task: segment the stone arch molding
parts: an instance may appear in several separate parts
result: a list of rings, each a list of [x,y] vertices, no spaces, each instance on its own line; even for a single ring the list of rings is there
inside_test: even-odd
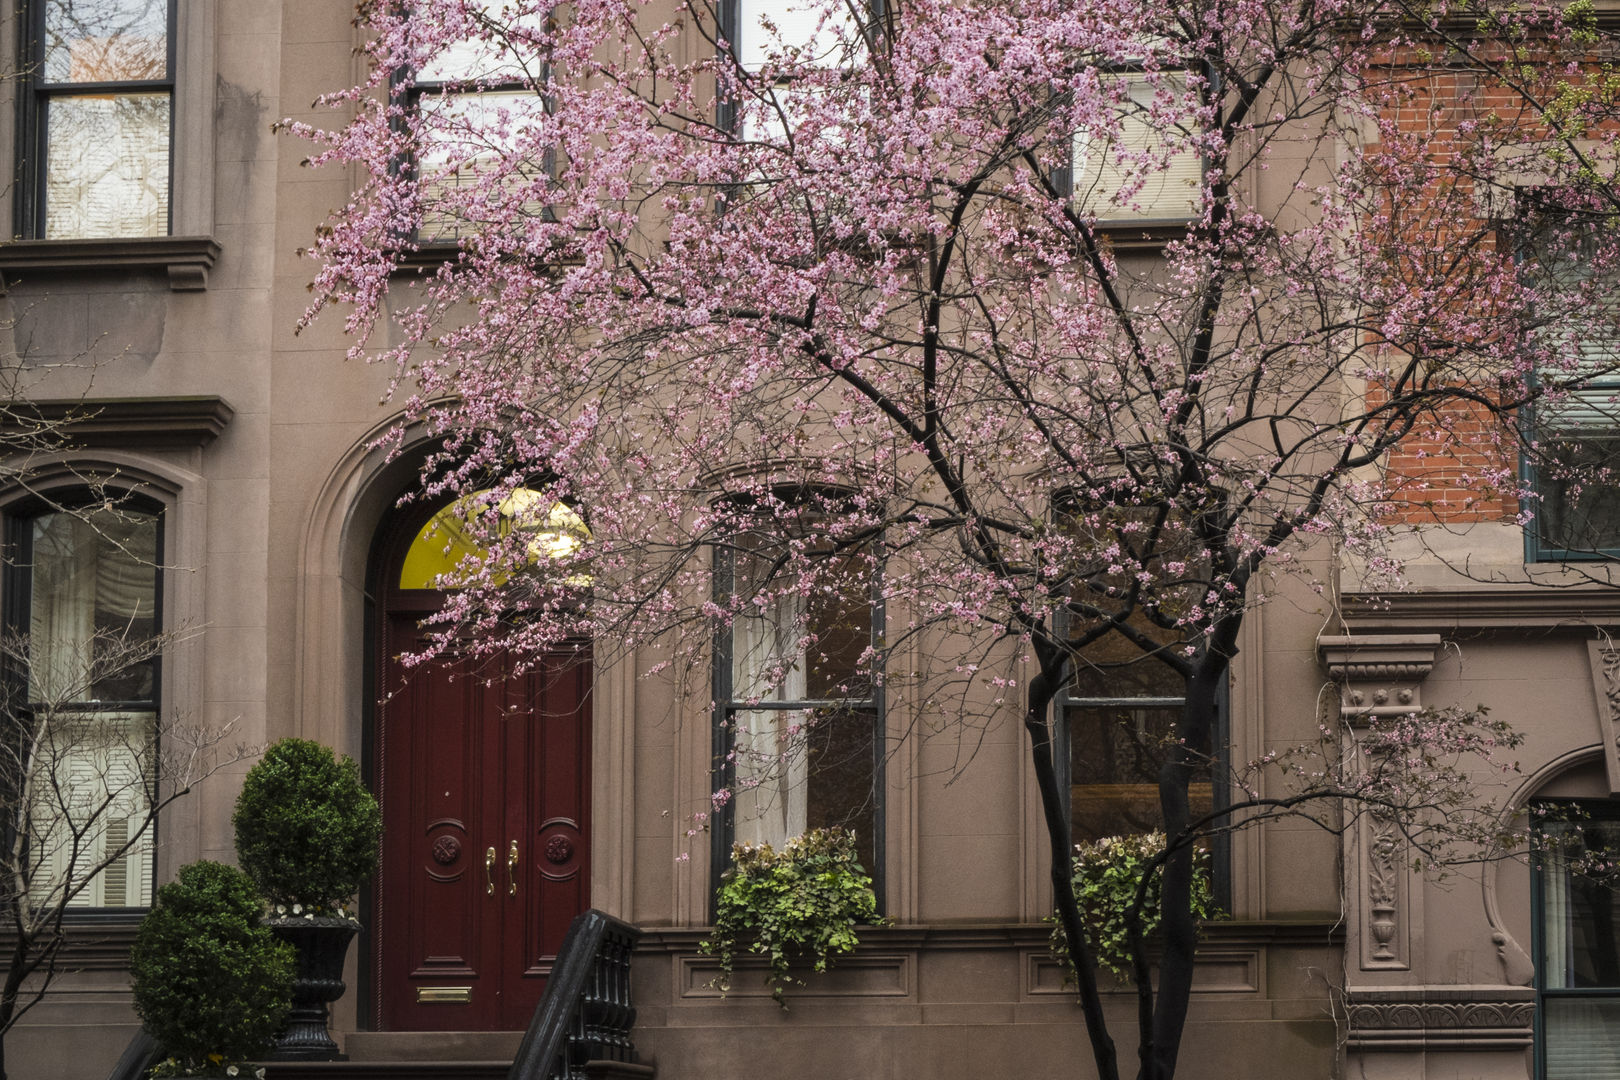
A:
[[[372,426],[341,455],[316,493],[300,543],[297,565],[292,733],[317,740],[363,761],[367,565],[376,533],[439,440],[425,423],[408,423],[401,411]],[[634,815],[633,811],[636,683],[634,659],[596,668],[592,712],[603,721],[592,725],[592,904],[628,918],[633,886]]]
[[[198,634],[183,632],[203,629],[206,620],[207,530],[208,482],[203,475],[154,455],[103,448],[94,452],[55,455],[31,467],[26,484],[14,482],[0,488],[0,516],[24,499],[82,486],[88,481],[108,482],[155,500],[164,508],[165,549],[163,553],[162,597],[165,629],[183,633],[166,652],[159,707],[164,716],[203,719],[203,646]]]
[[[1514,920],[1505,915],[1499,886],[1502,863],[1496,859],[1484,864],[1480,878],[1482,903],[1504,980],[1511,985],[1531,986],[1534,978],[1533,960],[1514,930]],[[1599,743],[1569,750],[1545,762],[1528,775],[1513,792],[1503,812],[1508,816],[1525,812],[1530,801],[1553,783],[1585,767],[1604,763],[1605,748]]]
[[[300,543],[297,562],[293,733],[334,746],[359,760],[362,752],[365,599],[367,565],[375,532],[414,477],[435,439],[423,423],[410,423],[398,412],[371,427],[342,454],[316,492]]]

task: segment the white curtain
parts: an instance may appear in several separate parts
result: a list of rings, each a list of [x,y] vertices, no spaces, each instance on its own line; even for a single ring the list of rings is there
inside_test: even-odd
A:
[[[742,709],[732,713],[736,781],[734,821],[736,841],[751,844],[769,843],[777,847],[788,838],[802,834],[807,826],[808,766],[804,730],[811,714],[805,709]],[[732,628],[732,700],[784,702],[802,701],[806,694],[806,664],[797,640],[804,629],[805,602],[797,594],[774,598],[762,614],[736,618]]]

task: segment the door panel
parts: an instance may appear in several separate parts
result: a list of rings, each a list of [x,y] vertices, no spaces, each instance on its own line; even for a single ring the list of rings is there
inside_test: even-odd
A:
[[[413,613],[385,620],[381,686],[394,689],[378,707],[376,728],[379,795],[383,806],[385,833],[374,925],[381,1030],[517,1030],[527,1025],[570,919],[588,905],[587,830],[590,665],[587,652],[546,656],[529,672],[515,675],[509,657],[454,661],[407,670],[394,658],[425,646]]]

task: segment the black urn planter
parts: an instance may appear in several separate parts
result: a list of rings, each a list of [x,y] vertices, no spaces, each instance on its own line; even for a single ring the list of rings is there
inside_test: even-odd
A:
[[[350,943],[360,929],[358,923],[343,917],[272,917],[264,922],[278,938],[292,944],[297,951],[297,971],[292,990],[292,1006],[286,1026],[277,1036],[269,1060],[334,1060],[339,1058],[338,1047],[328,1033],[329,1003],[341,998],[346,988],[342,979],[344,962]]]

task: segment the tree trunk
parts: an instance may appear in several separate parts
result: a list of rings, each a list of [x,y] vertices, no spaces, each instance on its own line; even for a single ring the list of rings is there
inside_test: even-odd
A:
[[[1038,646],[1036,652],[1042,663],[1042,673],[1031,679],[1025,725],[1032,739],[1032,760],[1049,838],[1052,880],[1058,917],[1063,928],[1080,993],[1080,1001],[1100,1080],[1118,1080],[1117,1050],[1106,1025],[1096,981],[1096,966],[1072,886],[1072,829],[1056,769],[1049,720],[1051,702],[1064,676],[1064,663],[1057,659],[1050,665]]]

